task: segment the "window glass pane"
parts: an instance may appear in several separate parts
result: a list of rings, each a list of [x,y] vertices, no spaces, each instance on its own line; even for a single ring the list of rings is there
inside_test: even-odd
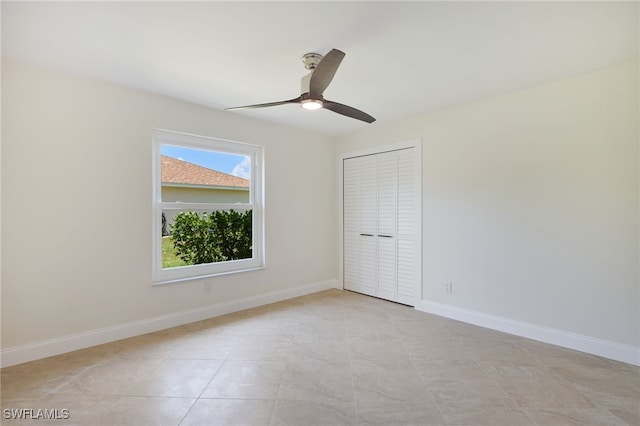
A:
[[[251,162],[249,156],[200,149],[180,147],[169,145],[161,145],[161,197],[163,202],[220,203],[250,203],[250,190]]]
[[[162,268],[165,269],[253,258],[252,210],[217,210],[213,211],[165,209],[162,213]]]

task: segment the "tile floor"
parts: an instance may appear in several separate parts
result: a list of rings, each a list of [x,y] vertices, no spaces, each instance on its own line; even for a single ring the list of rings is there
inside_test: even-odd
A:
[[[640,368],[418,312],[411,308],[345,291],[328,291],[63,355],[3,369],[1,386],[2,424],[111,425],[348,425],[352,424],[405,425],[640,425]],[[4,419],[7,409],[68,409],[68,420],[33,420],[29,422]]]

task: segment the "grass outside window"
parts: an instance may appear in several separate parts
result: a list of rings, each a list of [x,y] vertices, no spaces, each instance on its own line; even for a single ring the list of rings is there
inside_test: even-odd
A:
[[[162,239],[162,268],[171,268],[176,267],[187,266],[187,263],[182,260],[177,254],[174,248],[173,242],[173,238],[170,236],[163,236]]]

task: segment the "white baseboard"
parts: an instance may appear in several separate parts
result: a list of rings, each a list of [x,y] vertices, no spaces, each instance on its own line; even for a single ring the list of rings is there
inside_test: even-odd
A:
[[[414,307],[420,311],[460,321],[554,345],[564,347],[634,365],[640,366],[640,348],[569,332],[528,323],[460,308],[449,305],[422,300]]]
[[[25,345],[3,349],[0,353],[0,367],[6,367],[69,352],[169,328],[272,303],[310,294],[329,289],[338,288],[338,280],[333,279],[255,296],[215,304],[208,306],[114,326],[103,328],[47,340]]]

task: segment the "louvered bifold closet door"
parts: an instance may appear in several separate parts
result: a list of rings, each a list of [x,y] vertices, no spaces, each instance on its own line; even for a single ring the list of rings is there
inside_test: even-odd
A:
[[[420,280],[419,265],[420,233],[418,208],[419,198],[418,183],[419,175],[415,147],[343,159],[343,282],[346,289],[414,306],[417,299]]]
[[[398,154],[394,151],[376,155],[377,165],[377,213],[378,217],[376,237],[378,254],[377,265],[378,284],[376,295],[387,300],[397,301],[397,268],[396,243],[397,205],[396,196],[397,192],[396,177],[397,172],[396,159]]]
[[[377,259],[378,257],[376,239],[377,225],[378,218],[377,211],[377,163],[375,155],[360,157],[360,267],[360,292],[370,295],[376,296],[377,283],[378,279],[377,268]]]
[[[360,208],[360,163],[359,158],[350,158],[344,160],[343,167],[343,280],[344,288],[354,291],[360,292],[360,221],[361,217]]]
[[[397,302],[413,305],[418,297],[418,286],[420,282],[419,265],[421,261],[415,253],[420,253],[420,239],[418,222],[419,200],[420,195],[418,191],[418,167],[414,148],[397,151],[397,266]]]

